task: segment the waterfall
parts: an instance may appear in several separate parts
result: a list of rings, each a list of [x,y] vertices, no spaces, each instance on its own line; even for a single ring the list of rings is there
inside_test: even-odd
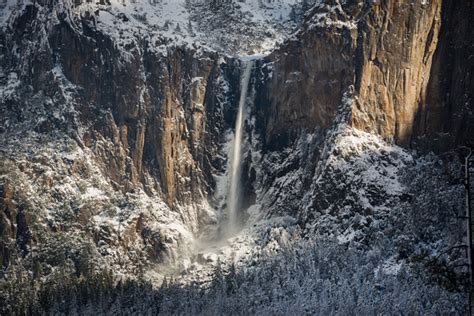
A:
[[[228,232],[231,233],[236,231],[239,226],[239,220],[238,213],[240,210],[240,200],[241,174],[242,146],[242,133],[246,101],[249,82],[254,61],[250,60],[246,62],[246,66],[241,78],[241,91],[237,116],[235,126],[235,131],[231,154],[229,178],[230,182],[227,198]]]

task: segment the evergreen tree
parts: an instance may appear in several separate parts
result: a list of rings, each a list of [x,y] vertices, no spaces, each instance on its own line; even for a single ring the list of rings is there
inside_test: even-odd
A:
[[[181,33],[181,30],[180,25],[181,24],[177,23],[176,27],[174,31],[176,32],[174,33]]]
[[[296,23],[298,19],[295,8],[293,5],[292,7],[289,14],[289,18],[292,22]]]
[[[187,29],[189,35],[193,37],[195,36],[195,33],[194,33],[191,20],[188,20]]]

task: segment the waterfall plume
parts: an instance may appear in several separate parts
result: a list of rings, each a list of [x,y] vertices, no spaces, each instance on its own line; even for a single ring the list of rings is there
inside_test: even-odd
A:
[[[229,182],[229,188],[227,198],[227,217],[228,215],[227,227],[228,233],[235,232],[240,226],[238,214],[240,210],[241,180],[242,146],[244,116],[249,82],[254,61],[250,60],[246,62],[245,69],[241,78],[241,90],[237,115],[235,125],[235,130],[234,137],[230,159]]]

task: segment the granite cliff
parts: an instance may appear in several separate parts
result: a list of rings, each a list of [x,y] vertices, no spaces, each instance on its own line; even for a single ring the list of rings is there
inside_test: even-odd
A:
[[[338,108],[345,92],[353,96],[349,123],[356,128],[380,135],[403,146],[443,151],[472,142],[472,104],[473,84],[471,79],[473,50],[472,23],[473,5],[465,1],[439,1],[359,1],[329,2],[316,6],[307,14],[304,25],[294,36],[264,60],[271,73],[261,93],[265,107],[262,119],[268,120],[265,127],[267,139],[289,128],[320,126],[326,128],[332,125]]]
[[[464,238],[458,215],[464,211],[461,185],[458,148],[474,142],[474,61],[474,2],[441,0],[421,1],[368,1],[346,0],[300,1],[281,0],[267,3],[225,1],[215,10],[216,1],[17,1],[3,0],[0,18],[0,259],[5,283],[21,268],[25,275],[45,283],[62,273],[84,277],[106,265],[117,277],[150,279],[153,284],[162,284],[164,275],[182,276],[184,283],[209,274],[221,262],[228,267],[236,261],[242,267],[265,266],[290,248],[289,234],[299,241],[327,239],[364,254],[378,252],[375,267],[361,259],[365,270],[395,275],[407,267],[422,285],[437,284],[428,300],[440,297],[442,302],[462,300],[464,271],[455,270],[449,262],[461,259],[459,254],[441,256],[446,248]],[[246,104],[242,159],[242,217],[249,224],[221,250],[214,244],[225,220],[229,153],[241,87],[242,64],[249,58],[255,60]],[[442,303],[424,312],[446,311]],[[414,274],[421,265],[427,275]],[[268,40],[280,40],[273,48]]]

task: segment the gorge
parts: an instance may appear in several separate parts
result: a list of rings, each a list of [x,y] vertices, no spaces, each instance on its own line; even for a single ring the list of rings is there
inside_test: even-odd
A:
[[[465,241],[463,168],[463,148],[474,144],[474,18],[473,1],[425,0],[313,0],[237,1],[133,0],[0,0],[0,263],[0,314],[314,314],[318,315],[417,314],[464,314],[469,287],[464,253],[459,246]]]

